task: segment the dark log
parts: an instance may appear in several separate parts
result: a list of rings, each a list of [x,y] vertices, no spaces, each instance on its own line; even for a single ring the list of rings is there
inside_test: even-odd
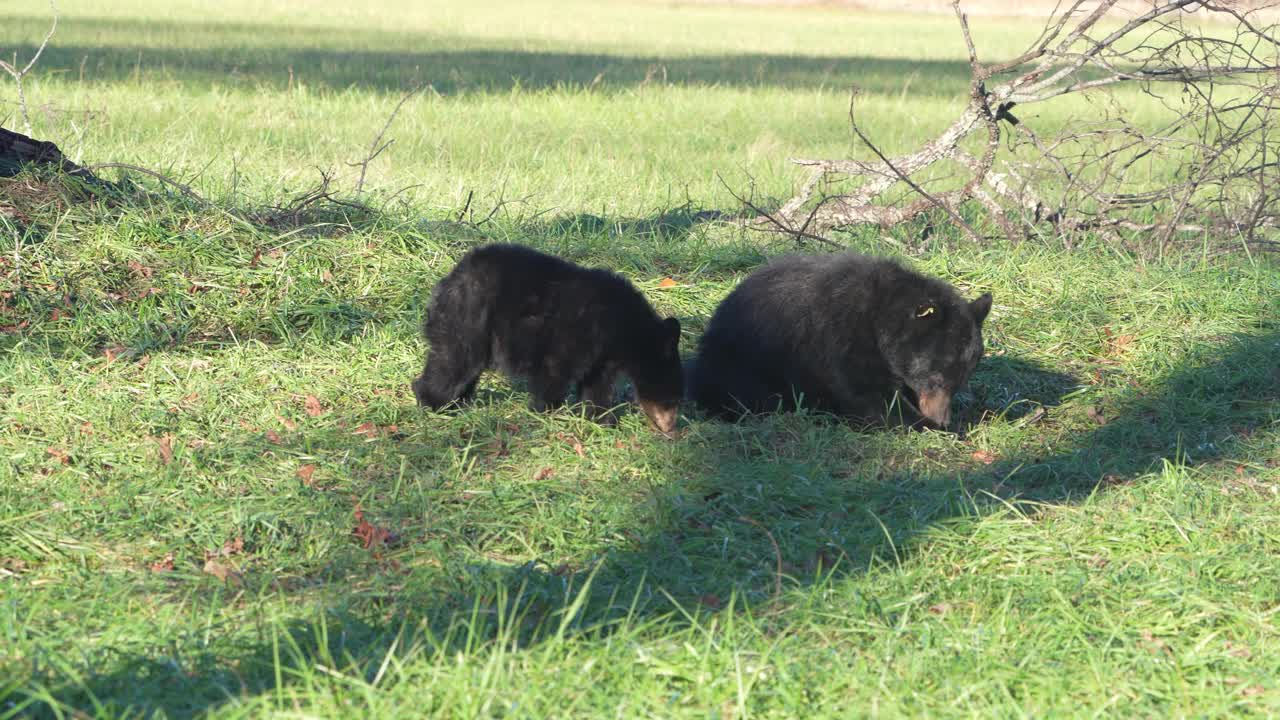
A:
[[[0,177],[8,177],[18,174],[25,166],[52,167],[84,179],[92,183],[101,182],[96,176],[66,158],[54,142],[36,140],[25,135],[0,127]]]

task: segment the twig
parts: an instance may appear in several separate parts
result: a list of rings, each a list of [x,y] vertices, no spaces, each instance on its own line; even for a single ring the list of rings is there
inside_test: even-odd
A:
[[[203,206],[208,207],[210,203],[186,185],[174,180],[159,172],[140,166],[130,164],[109,162],[84,166],[70,172],[71,175],[79,175],[83,173],[92,174],[94,170],[113,168],[134,171],[150,176],[178,189],[190,198]]]
[[[898,178],[931,203],[948,214],[975,242],[981,243],[982,237],[957,212],[911,179],[909,175],[898,169],[885,155],[862,131],[857,124],[854,110],[856,98],[859,93],[859,89],[855,85],[851,90],[848,114],[851,128],[856,135]]]
[[[384,135],[405,103],[413,96],[421,91],[424,86],[419,84],[404,94],[388,117],[383,126],[370,145],[369,151],[363,160],[357,163],[349,163],[351,167],[359,166],[361,171],[355,189],[355,194],[358,195],[363,191],[368,165],[395,141],[391,139],[385,143],[380,144]]]
[[[23,79],[34,66],[40,57],[56,30],[58,19],[58,12],[53,0],[49,0],[52,16],[51,26],[33,56],[24,67],[19,70],[17,67],[16,52],[13,64],[0,59],[0,68],[13,77],[16,85],[20,110],[27,135],[33,135],[33,130],[29,116],[23,85]]]
[[[467,197],[463,207],[459,212],[457,218],[457,222],[462,222],[470,209],[472,200],[474,195],[474,189],[468,191]]]
[[[824,198],[810,213],[804,224],[799,228],[792,227],[780,217],[761,208],[747,198],[742,197],[731,188],[718,173],[717,178],[733,198],[756,215],[757,222],[762,219],[773,226],[775,230],[792,236],[795,241],[812,240],[834,248],[844,248],[841,244],[820,235],[809,232],[807,228],[823,203],[831,198]]]

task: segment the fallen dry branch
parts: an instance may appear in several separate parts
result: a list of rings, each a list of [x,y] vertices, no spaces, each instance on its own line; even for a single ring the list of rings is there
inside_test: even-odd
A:
[[[12,176],[26,166],[49,167],[65,172],[78,174],[91,179],[93,174],[66,158],[56,144],[52,142],[38,140],[23,134],[0,127],[0,176]]]
[[[177,181],[157,171],[133,164],[108,162],[89,165],[70,171],[71,175],[92,175],[93,171],[104,169],[120,169],[140,173],[154,178],[177,189],[190,199],[203,206],[208,206],[209,202],[185,184]]]
[[[973,240],[982,237],[959,212],[969,202],[1011,238],[1048,233],[1068,241],[1081,230],[1143,235],[1165,250],[1182,234],[1222,233],[1237,241],[1268,245],[1262,236],[1277,229],[1280,200],[1280,116],[1280,42],[1273,8],[1205,0],[1167,0],[1126,16],[1117,10],[1119,0],[1072,0],[1057,7],[1035,42],[1016,58],[998,63],[980,63],[967,18],[956,0],[952,4],[969,57],[971,76],[967,106],[945,130],[913,151],[894,156],[884,153],[861,128],[850,106],[850,128],[876,159],[795,159],[810,172],[797,193],[773,213],[760,213],[755,226],[794,235],[797,227],[819,237],[833,229],[861,225],[898,226],[934,209],[942,211]],[[1099,109],[1048,134],[1018,120],[1012,112],[1025,106],[1058,101],[1069,96],[1085,98]],[[1111,91],[1125,85],[1142,91],[1169,111],[1165,127],[1142,127]],[[945,168],[959,169],[964,180],[939,188],[938,174]],[[853,186],[835,194],[822,191],[840,183]]]

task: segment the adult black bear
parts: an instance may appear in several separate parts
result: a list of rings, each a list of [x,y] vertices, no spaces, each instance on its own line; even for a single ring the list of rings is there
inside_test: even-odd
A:
[[[607,270],[584,268],[524,246],[493,243],[470,251],[434,288],[423,330],[431,348],[422,375],[412,383],[418,404],[436,409],[472,396],[479,374],[491,367],[529,380],[533,409],[544,410],[561,404],[574,384],[599,419],[612,403],[615,378],[620,371],[631,378],[640,407],[659,430],[668,434],[674,429],[684,384],[678,352],[680,324],[676,318],[660,319],[639,291],[624,278]]]
[[[927,423],[944,428],[949,425],[951,396],[966,384],[983,353],[981,328],[993,301],[989,293],[967,303],[947,284],[906,269],[894,261],[847,253],[838,255],[790,256],[777,259],[752,274],[734,289],[717,308],[703,336],[690,373],[691,398],[711,412],[725,417],[795,406],[798,399],[806,406],[869,422],[883,420],[895,392],[901,389]]]

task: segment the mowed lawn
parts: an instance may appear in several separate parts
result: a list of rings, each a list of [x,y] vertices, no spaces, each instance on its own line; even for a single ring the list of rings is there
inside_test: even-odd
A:
[[[417,410],[408,386],[424,358],[418,328],[430,287],[475,243],[514,240],[627,274],[662,312],[682,318],[687,356],[718,301],[747,273],[795,244],[712,220],[702,211],[739,212],[733,193],[784,199],[800,178],[788,158],[859,154],[846,123],[848,85],[862,86],[864,127],[888,149],[907,149],[943,127],[963,105],[969,74],[954,19],[838,10],[610,2],[165,2],[61,2],[59,30],[27,85],[34,131],[82,162],[136,162],[186,183],[204,202],[140,176],[150,194],[94,204],[28,176],[0,181],[0,716],[457,717],[1265,716],[1280,713],[1280,276],[1274,257],[1208,247],[1137,257],[1097,239],[1067,251],[1051,239],[977,247],[948,232],[920,241],[919,227],[837,234],[839,240],[995,297],[984,362],[958,405],[964,432],[858,431],[803,412],[722,424],[687,408],[678,440],[659,439],[635,412],[602,429],[573,410],[533,415],[521,384],[486,375],[475,406],[447,416]],[[361,160],[406,90],[422,82],[385,134],[395,142],[367,167],[365,211],[327,203],[287,209],[327,172],[339,199],[352,199]],[[47,6],[25,0],[0,7],[0,52],[28,57],[47,28]],[[1009,58],[1039,30],[1030,20],[973,19],[980,54]],[[1024,113],[1023,122],[1048,129],[1091,107],[1081,102]],[[2,125],[22,130],[11,83],[3,85]],[[1120,98],[1141,117],[1158,117],[1159,104],[1136,93]]]

